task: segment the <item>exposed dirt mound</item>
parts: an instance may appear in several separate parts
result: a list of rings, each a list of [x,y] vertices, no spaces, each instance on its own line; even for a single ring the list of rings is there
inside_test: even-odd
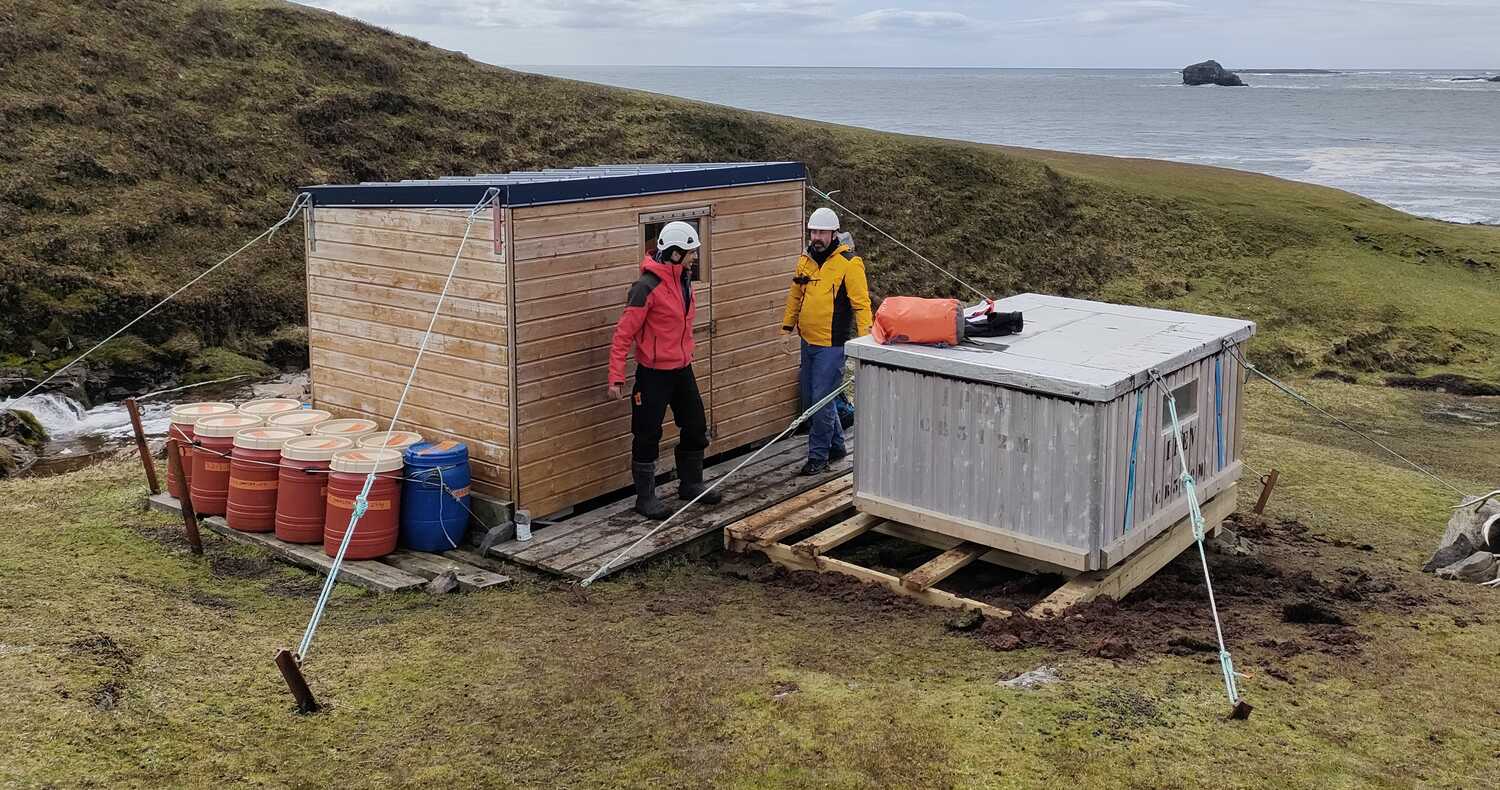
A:
[[[1440,374],[1428,376],[1399,375],[1387,377],[1385,381],[1388,386],[1410,389],[1443,392],[1456,395],[1476,397],[1489,396],[1500,396],[1500,384],[1480,380],[1457,374]]]

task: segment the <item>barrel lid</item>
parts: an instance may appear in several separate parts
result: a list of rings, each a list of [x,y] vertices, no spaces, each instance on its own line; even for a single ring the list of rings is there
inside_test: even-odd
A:
[[[379,473],[400,470],[404,465],[403,455],[396,450],[375,448],[356,448],[335,452],[332,458],[330,467],[332,471],[358,474]]]
[[[421,434],[409,431],[385,431],[365,435],[358,440],[357,446],[363,448],[385,448],[399,451],[423,441]]]
[[[360,418],[328,420],[315,425],[312,431],[313,435],[333,435],[348,436],[356,439],[361,436],[374,432],[378,426],[374,421]]]
[[[303,405],[299,400],[284,398],[269,398],[248,401],[239,407],[239,413],[258,416],[265,418],[279,414],[301,409]]]
[[[282,458],[287,460],[310,461],[328,461],[338,451],[354,448],[354,443],[350,438],[339,436],[300,436],[287,440],[281,447]]]
[[[234,436],[234,447],[253,450],[279,450],[287,440],[303,436],[302,432],[295,428],[259,426],[240,430]]]
[[[235,436],[240,430],[260,426],[263,422],[262,417],[235,413],[230,413],[204,417],[194,423],[194,435],[200,437],[211,437],[226,438]]]
[[[426,466],[434,466],[467,459],[468,449],[465,443],[453,440],[441,440],[419,443],[408,447],[405,452],[408,463]]]
[[[332,418],[332,413],[323,410],[309,409],[299,409],[294,411],[290,411],[272,416],[267,421],[268,425],[280,427],[289,427],[301,429],[305,433],[310,431],[315,426]]]
[[[199,402],[174,406],[171,411],[171,423],[182,425],[193,425],[203,417],[234,413],[237,409],[233,404],[222,402]]]

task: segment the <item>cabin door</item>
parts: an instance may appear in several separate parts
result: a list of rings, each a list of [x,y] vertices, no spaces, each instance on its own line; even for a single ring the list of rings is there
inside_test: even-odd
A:
[[[713,315],[711,277],[713,269],[712,262],[711,206],[702,206],[641,214],[641,220],[644,230],[644,241],[647,251],[654,250],[657,237],[662,227],[668,222],[679,220],[693,225],[700,236],[699,262],[693,274],[693,288],[696,305],[696,317],[694,327],[694,370],[703,402],[711,440],[716,435],[712,394],[713,388]],[[667,417],[667,427],[672,430],[672,416]]]

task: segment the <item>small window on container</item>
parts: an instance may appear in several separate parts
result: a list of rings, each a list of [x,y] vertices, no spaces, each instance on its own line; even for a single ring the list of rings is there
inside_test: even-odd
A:
[[[670,220],[663,221],[646,221],[642,223],[643,233],[643,253],[650,256],[655,253],[658,238],[662,229]],[[707,255],[708,251],[707,244],[703,243],[698,250],[698,263],[693,267],[691,280],[696,281],[706,281],[708,268]],[[700,242],[707,242],[704,238],[704,229],[701,221],[703,217],[683,217],[676,220],[686,222],[692,226],[699,233]]]
[[[1172,426],[1171,412],[1168,406],[1168,397],[1175,403],[1178,419],[1182,423],[1186,423],[1197,414],[1198,409],[1197,398],[1197,380],[1192,380],[1172,389],[1170,396],[1164,395],[1162,407],[1162,422],[1161,426],[1163,431],[1170,431]]]

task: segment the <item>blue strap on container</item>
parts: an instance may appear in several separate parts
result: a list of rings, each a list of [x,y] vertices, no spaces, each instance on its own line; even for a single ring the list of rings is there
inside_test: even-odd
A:
[[[1216,425],[1217,455],[1218,469],[1222,470],[1225,465],[1225,450],[1223,413],[1222,402],[1222,356],[1215,357],[1215,391]]]
[[[1127,495],[1123,521],[1123,531],[1128,532],[1131,526],[1135,483],[1135,477],[1137,454],[1142,418],[1145,387],[1138,391],[1137,403],[1132,440],[1127,485]]]

